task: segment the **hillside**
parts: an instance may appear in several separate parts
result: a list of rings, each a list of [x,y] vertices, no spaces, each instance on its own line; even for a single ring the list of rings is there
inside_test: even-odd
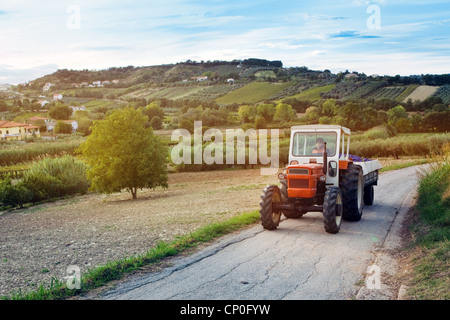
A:
[[[14,100],[27,98],[31,101],[52,100],[55,93],[62,94],[64,102],[69,103],[76,101],[82,104],[104,99],[104,105],[117,107],[135,100],[190,100],[214,102],[220,105],[231,105],[269,101],[278,102],[288,98],[314,103],[321,99],[334,99],[342,101],[364,99],[371,99],[376,101],[389,100],[406,103],[409,99],[422,101],[431,96],[440,97],[444,103],[448,103],[450,79],[449,75],[394,76],[368,76],[362,73],[344,71],[334,75],[329,70],[311,70],[306,67],[294,67],[284,68],[281,61],[253,59],[226,61],[188,61],[164,65],[136,67],[114,67],[103,70],[70,70],[64,69],[29,82],[0,92],[0,99],[6,100],[7,105],[14,108]],[[103,104],[94,102],[98,106]]]

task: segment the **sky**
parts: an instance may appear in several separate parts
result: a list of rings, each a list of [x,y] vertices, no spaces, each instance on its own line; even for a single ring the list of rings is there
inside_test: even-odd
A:
[[[102,69],[127,66],[148,66],[181,62],[189,59],[199,61],[256,58],[282,61],[285,67],[305,66],[314,70],[329,70],[334,73],[349,70],[367,74],[390,75],[441,74],[450,72],[450,1],[434,0],[377,0],[322,0],[316,1],[254,0],[250,1],[222,0],[199,1],[183,0],[152,1],[136,0],[82,0],[60,1],[2,0],[0,4],[0,83],[23,83],[54,72],[58,69]]]

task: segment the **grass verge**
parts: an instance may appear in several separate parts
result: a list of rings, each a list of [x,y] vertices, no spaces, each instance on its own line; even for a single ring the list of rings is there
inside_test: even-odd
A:
[[[413,238],[411,260],[414,267],[413,277],[410,282],[410,288],[407,293],[412,299],[425,300],[433,300],[450,299],[450,186],[450,159],[449,154],[442,162],[430,164],[431,169],[422,173],[421,181],[418,190],[417,212],[416,223],[411,226],[411,229]]]
[[[144,266],[156,263],[167,257],[173,256],[196,247],[201,243],[205,243],[254,223],[259,220],[259,210],[242,213],[226,221],[214,223],[199,229],[187,235],[179,237],[173,241],[169,243],[162,241],[143,255],[121,259],[93,269],[82,275],[81,280],[81,289],[69,289],[65,282],[55,279],[52,280],[49,286],[40,285],[37,290],[26,292],[13,292],[10,297],[1,297],[5,300],[51,300],[66,299],[73,296],[84,294],[91,290],[106,284],[111,281],[120,279],[126,275]]]
[[[385,166],[381,169],[380,168],[380,172],[384,172],[388,171],[401,169],[413,166],[424,164],[426,164],[430,162],[430,160],[426,159],[419,159],[411,161],[402,163],[393,164]]]

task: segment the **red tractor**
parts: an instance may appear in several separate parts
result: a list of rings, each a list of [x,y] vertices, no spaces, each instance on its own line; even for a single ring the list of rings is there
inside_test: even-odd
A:
[[[267,186],[264,190],[260,204],[260,213],[262,226],[266,229],[273,230],[277,228],[282,214],[289,218],[298,218],[309,212],[322,212],[325,231],[331,233],[338,233],[341,226],[342,219],[350,221],[360,221],[364,205],[372,205],[374,198],[374,185],[377,185],[379,170],[381,166],[378,160],[360,160],[357,156],[349,157],[350,129],[335,125],[306,125],[291,127],[291,140],[289,152],[289,165],[285,168],[284,172],[279,174],[280,186],[273,185]]]

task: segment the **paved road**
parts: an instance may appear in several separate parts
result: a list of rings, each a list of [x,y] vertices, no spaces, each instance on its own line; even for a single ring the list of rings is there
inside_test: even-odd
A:
[[[266,231],[259,225],[234,235],[224,237],[220,241],[189,257],[180,259],[172,266],[161,271],[138,277],[119,285],[114,289],[102,295],[100,299],[187,299],[191,300],[204,299],[244,300],[249,299],[351,299],[359,290],[367,268],[373,263],[376,250],[382,247],[395,220],[400,209],[408,206],[418,180],[416,172],[416,167],[382,173],[378,185],[375,189],[375,205],[365,207],[361,221],[357,222],[343,221],[339,234],[329,234],[324,231],[321,213],[309,213],[300,219],[284,219],[276,231]]]

